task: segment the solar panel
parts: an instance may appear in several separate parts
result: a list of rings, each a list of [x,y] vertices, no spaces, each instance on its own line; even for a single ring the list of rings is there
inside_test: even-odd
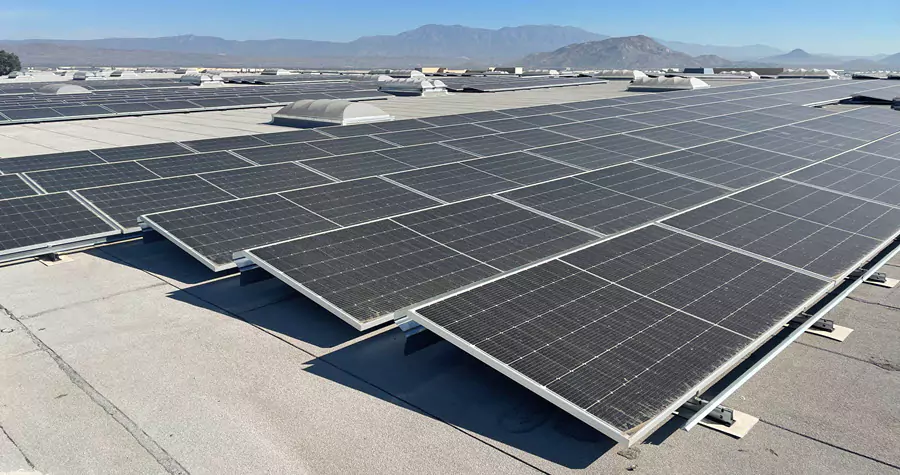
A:
[[[0,110],[0,114],[1,114],[14,121],[17,120],[43,119],[58,117],[62,117],[61,114],[50,108],[25,108],[21,109],[8,109]]]
[[[170,177],[231,169],[250,167],[252,164],[227,152],[209,152],[204,153],[145,160],[141,161],[141,165],[162,177]]]
[[[790,119],[794,121],[802,121],[827,116],[833,114],[833,112],[822,109],[793,105],[786,105],[781,107],[757,110],[761,114]]]
[[[861,151],[880,155],[893,158],[900,159],[900,139],[899,141],[896,136],[865,145],[859,149]],[[3,161],[0,161],[0,166],[2,166]]]
[[[146,103],[135,102],[137,103],[126,103],[104,104],[104,107],[118,113],[132,113],[154,111],[159,110]]]
[[[337,183],[324,186],[282,193],[281,195],[305,208],[341,225],[346,226],[397,215],[439,205],[438,201],[426,197],[378,178],[368,178],[347,182]]]
[[[551,127],[548,130],[569,136],[581,139],[595,138],[613,134],[619,132],[614,132],[594,125],[590,122],[580,122]]]
[[[631,120],[620,118],[610,118],[606,119],[602,119],[584,122],[585,124],[605,130],[611,133],[620,133],[629,132],[641,129],[647,128],[648,125],[636,122]]]
[[[745,112],[743,113],[700,120],[699,123],[710,124],[729,128],[748,133],[757,132],[789,124],[795,122],[792,119],[766,115],[755,112]]]
[[[492,197],[483,197],[458,203],[422,211],[395,218],[394,221],[441,244],[500,270],[508,271],[577,247],[598,239],[599,237]]]
[[[475,158],[475,156],[462,151],[450,148],[440,144],[428,144],[420,146],[398,148],[379,151],[378,154],[385,156],[416,168],[443,164],[467,160]]]
[[[279,274],[286,276],[295,287],[300,287],[338,316],[361,330],[388,321],[392,313],[404,307],[496,274],[497,270],[459,253],[424,236],[391,221],[379,221],[373,223],[339,230],[328,233],[251,250],[252,260],[265,269],[276,269]]]
[[[535,128],[533,124],[520,119],[511,118],[507,119],[497,120],[479,124],[480,126],[485,127],[497,132],[510,132]]]
[[[706,144],[714,140],[709,138],[687,133],[671,128],[673,126],[665,126],[663,127],[654,128],[628,133],[632,136],[673,146],[683,148],[693,147]]]
[[[375,152],[365,152],[307,161],[305,165],[339,180],[347,180],[364,177],[368,177],[411,169],[411,166],[389,158]]]
[[[119,147],[93,150],[93,153],[108,162],[112,162],[145,159],[187,154],[191,152],[177,143],[159,143],[153,144],[123,147]]]
[[[686,109],[672,109],[668,110],[632,115],[628,117],[628,120],[654,126],[660,126],[706,118],[705,115],[693,113]]]
[[[149,215],[145,217],[154,229],[166,235],[171,240],[203,262],[213,270],[218,271],[233,267],[232,256],[237,251],[313,234],[336,228],[336,224],[278,195],[267,195],[251,198],[235,200]]]
[[[155,179],[160,177],[136,162],[115,163],[66,168],[26,173],[31,179],[47,192],[68,191],[77,189]]]
[[[617,117],[631,114],[631,112],[627,110],[615,107],[600,107],[602,108],[586,109],[571,111],[561,112],[554,114],[556,116],[577,121],[585,121],[604,118]]]
[[[497,136],[487,136],[483,137],[477,137],[446,142],[446,145],[456,148],[481,156],[489,156],[518,151],[528,148],[527,146],[520,143]]]
[[[132,184],[126,184],[78,190],[79,194],[119,224],[124,230],[138,230],[137,218],[141,215],[227,200],[234,197],[196,176],[181,177],[141,182],[139,186]]]
[[[0,200],[28,196],[37,194],[38,193],[20,177],[17,175],[0,175]]]
[[[573,120],[553,115],[546,114],[544,115],[522,117],[518,120],[540,127],[548,127],[573,122]]]
[[[734,189],[754,185],[775,177],[777,174],[763,170],[757,169],[718,159],[689,150],[681,150],[645,159],[642,163],[724,186]]]
[[[8,174],[38,170],[70,167],[84,165],[99,164],[106,163],[90,151],[80,151],[17,157],[0,159],[0,171]]]
[[[202,178],[231,194],[238,197],[248,197],[330,183],[332,180],[293,163],[278,164],[202,174]]]
[[[300,130],[282,132],[270,133],[254,135],[254,137],[265,142],[266,143],[274,145],[279,145],[304,142],[316,140],[321,140],[327,137],[322,134],[312,129],[306,129]]]
[[[66,192],[44,195],[40,195],[11,199],[0,201],[0,220],[3,224],[0,228],[0,254],[8,255],[29,249],[44,248],[67,241],[88,239],[87,238],[113,235],[119,232]]]
[[[582,171],[561,163],[544,159],[528,153],[520,152],[514,152],[507,154],[467,161],[465,165],[501,178],[523,185],[528,185],[553,179],[576,174]]]
[[[461,124],[467,124],[471,122],[470,120],[460,115],[446,115],[442,116],[426,117],[418,119],[423,122],[424,122],[433,126],[445,126]]]
[[[548,158],[561,161],[574,166],[580,167],[586,170],[593,170],[634,160],[634,157],[598,148],[587,144],[583,142],[571,142],[532,150],[529,152]]]
[[[424,122],[416,119],[405,119],[403,120],[397,120],[385,122],[381,122],[374,124],[378,129],[390,132],[394,132],[418,129],[430,127],[430,124]]]
[[[629,442],[641,426],[666,416],[708,378],[726,367],[753,343],[753,337],[777,325],[825,286],[825,282],[652,226],[594,246],[564,258],[522,271],[415,310],[412,317],[450,341],[621,442]],[[699,293],[717,288],[715,297]],[[696,278],[708,286],[692,286]]]
[[[856,263],[880,244],[878,239],[801,219],[733,199],[726,198],[670,219],[668,224],[736,247],[829,277],[836,276],[853,267]],[[876,220],[889,218],[878,216]]]
[[[441,141],[446,140],[446,137],[438,134],[430,130],[425,129],[421,130],[413,130],[379,134],[378,137],[382,139],[401,146],[420,145],[420,144],[435,143]]]
[[[393,148],[394,146],[387,143],[368,136],[362,136],[358,137],[354,137],[334,139],[317,141],[312,143],[316,147],[334,155],[339,155],[379,150],[384,149]]]
[[[61,107],[57,106],[52,108],[62,116],[67,117],[98,115],[111,115],[110,111],[100,106],[94,105],[82,105],[78,106],[65,106]]]
[[[586,140],[582,143],[609,151],[639,159],[661,154],[675,150],[677,148],[663,144],[626,135],[616,135]]]
[[[372,124],[354,124],[356,125],[336,126],[319,128],[318,131],[339,138],[375,134],[382,132],[384,131]]]
[[[519,184],[468,166],[464,164],[450,164],[390,175],[390,179],[447,202],[452,202],[511,189],[520,186]]]
[[[539,147],[553,145],[566,142],[570,142],[574,140],[572,137],[565,136],[557,133],[542,129],[523,130],[522,131],[505,133],[498,136],[508,140],[512,140],[526,145],[530,147]]]
[[[729,141],[725,141],[698,147],[692,148],[691,152],[746,166],[779,174],[787,173],[810,164],[809,160],[737,144]]]
[[[467,119],[471,122],[477,122],[501,119],[510,117],[510,115],[503,112],[495,111],[480,111],[482,112],[477,112],[460,114],[463,118]]]
[[[238,149],[233,152],[255,163],[263,165],[288,162],[293,161],[301,161],[330,156],[330,154],[310,144],[304,143],[289,144],[272,146]]]
[[[848,149],[841,150],[822,145],[801,140],[796,140],[782,134],[777,133],[773,131],[760,132],[735,138],[731,141],[762,149],[781,153],[811,160],[823,160],[831,157]]]
[[[868,141],[876,140],[886,136],[900,132],[900,126],[889,124],[878,124],[863,120],[859,120],[849,117],[836,116],[832,115],[826,117],[804,122],[797,125],[803,128],[856,139]]]
[[[494,131],[484,127],[474,124],[458,124],[460,125],[443,126],[434,128],[430,130],[442,136],[446,139],[457,139],[484,136],[495,133]]]
[[[174,100],[168,100],[164,101],[148,101],[147,104],[152,107],[158,110],[165,111],[187,110],[192,109],[201,109],[201,107],[188,101]]]
[[[625,164],[610,168],[508,192],[502,196],[534,209],[606,234],[622,231],[725,194],[727,190],[637,165]]]
[[[245,135],[243,136],[238,136],[219,138],[188,141],[182,143],[190,148],[199,152],[208,152],[262,146],[268,144],[255,136]]]

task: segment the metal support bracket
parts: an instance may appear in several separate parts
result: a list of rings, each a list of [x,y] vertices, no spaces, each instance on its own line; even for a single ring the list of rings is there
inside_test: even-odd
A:
[[[711,421],[716,424],[720,424],[729,427],[735,424],[734,409],[719,405],[714,408],[703,419]],[[683,408],[693,413],[699,412],[710,402],[700,398],[698,395],[683,404]]]
[[[273,278],[271,274],[263,269],[259,268],[256,264],[245,258],[241,257],[234,260],[240,272],[239,283],[241,287]]]
[[[812,324],[811,329],[827,332],[834,332],[835,328],[834,321],[829,319],[822,318],[816,321]],[[813,316],[804,313],[791,320],[790,324],[794,324],[801,325]]]
[[[423,326],[406,316],[394,320],[397,325],[404,334],[405,338],[404,355],[408,356],[443,340],[440,337]]]

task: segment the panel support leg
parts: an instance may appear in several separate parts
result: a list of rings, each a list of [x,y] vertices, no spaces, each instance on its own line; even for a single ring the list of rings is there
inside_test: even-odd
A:
[[[736,438],[743,438],[759,420],[757,417],[721,405],[714,408],[699,424],[709,428]],[[677,416],[688,419],[708,405],[709,401],[704,400],[696,396],[684,404],[676,413]]]
[[[806,332],[807,333],[842,342],[853,332],[853,329],[835,324],[833,320],[823,318],[815,322]],[[810,316],[805,313],[791,320],[789,324],[799,325],[805,322]]]
[[[407,317],[403,317],[395,320],[395,322],[404,333],[405,338],[404,355],[408,356],[443,340],[437,335],[421,325]]]

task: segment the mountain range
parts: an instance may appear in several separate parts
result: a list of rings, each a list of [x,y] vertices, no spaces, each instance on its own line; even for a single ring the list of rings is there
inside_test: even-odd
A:
[[[280,39],[239,41],[210,36],[185,35],[155,38],[112,38],[89,40],[32,39],[26,40],[0,40],[0,48],[18,53],[25,64],[36,66],[76,65],[155,66],[200,65],[211,67],[251,67],[362,68],[386,67],[401,68],[428,65],[467,67],[509,64],[527,57],[536,64],[550,64],[549,56],[540,54],[570,47],[560,58],[567,64],[591,47],[577,44],[594,44],[610,37],[575,27],[548,25],[530,25],[500,28],[495,30],[454,25],[430,24],[394,35],[366,36],[347,42],[338,42],[296,39]],[[641,41],[653,41],[662,48],[643,54],[631,50],[636,62],[622,61],[615,64],[662,64],[667,66],[724,64],[826,67],[839,67],[848,61],[870,68],[900,66],[899,55],[872,57],[841,57],[811,54],[798,50],[787,53],[767,45],[727,46],[697,44],[642,37]]]
[[[671,49],[646,36],[636,36],[615,38],[569,45],[550,52],[530,54],[521,61],[525,67],[532,68],[611,69],[638,69],[676,67],[730,66],[732,62],[714,55],[707,55],[696,57]]]

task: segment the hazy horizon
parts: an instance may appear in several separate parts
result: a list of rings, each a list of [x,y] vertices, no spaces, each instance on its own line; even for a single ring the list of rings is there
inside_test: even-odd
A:
[[[459,0],[451,10],[442,3],[422,3],[414,10],[385,11],[385,4],[348,0],[338,8],[319,2],[300,2],[286,5],[276,0],[259,0],[254,3],[222,0],[212,10],[208,4],[158,0],[149,11],[142,4],[107,0],[92,0],[75,4],[61,0],[37,0],[28,7],[0,7],[0,40],[61,39],[77,40],[119,37],[141,38],[185,35],[214,36],[232,40],[297,39],[347,42],[362,36],[392,35],[427,24],[462,25],[470,27],[496,29],[506,26],[547,25],[574,26],[595,33],[613,36],[646,35],[671,41],[722,46],[768,45],[785,51],[801,48],[811,53],[847,56],[870,56],[900,52],[900,39],[887,33],[900,27],[896,5],[890,0],[868,0],[866,10],[875,13],[863,22],[853,19],[846,8],[831,7],[813,0],[797,0],[777,3],[771,0],[716,2],[702,0],[675,6],[668,0],[644,0],[637,11],[630,2],[617,2],[607,5],[585,0],[570,0],[563,9],[551,4],[490,3]]]

